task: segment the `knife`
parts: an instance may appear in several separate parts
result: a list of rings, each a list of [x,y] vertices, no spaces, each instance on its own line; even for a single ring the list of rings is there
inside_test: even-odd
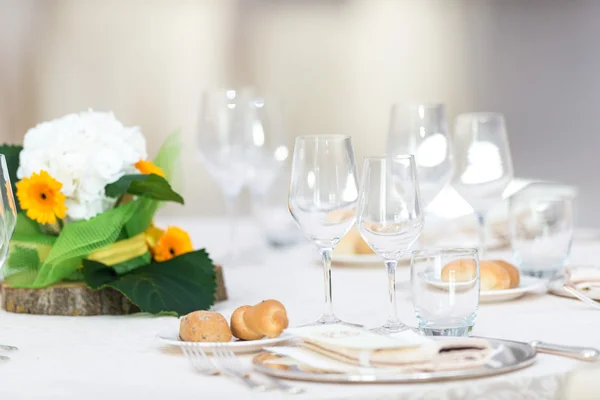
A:
[[[567,346],[548,343],[536,340],[528,343],[537,353],[542,353],[566,357],[588,362],[597,361],[600,357],[600,351],[594,348],[588,347]]]

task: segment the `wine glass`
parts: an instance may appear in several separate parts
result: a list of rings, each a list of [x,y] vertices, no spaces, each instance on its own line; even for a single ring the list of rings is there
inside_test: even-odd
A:
[[[10,177],[5,156],[0,153],[0,167],[1,171],[0,176],[0,195],[1,199],[0,206],[0,268],[4,267],[5,262],[7,258],[9,250],[9,244],[15,229],[17,213]],[[0,345],[0,348],[7,350],[16,350],[16,347],[7,345]]]
[[[445,105],[432,103],[404,106],[397,104],[393,105],[391,115],[387,146],[390,153],[397,154],[415,154],[415,159],[423,208],[427,207],[451,180],[454,172],[454,164],[451,139],[449,134]]]
[[[375,330],[380,333],[389,334],[406,330],[407,326],[398,319],[396,305],[395,274],[398,261],[419,237],[423,227],[423,217],[414,155],[388,155],[377,157],[365,157],[362,177],[357,218],[357,226],[363,238],[376,254],[382,257],[387,270],[388,278],[388,291],[390,306],[388,321],[381,327]]]
[[[513,178],[513,169],[504,116],[497,113],[468,113],[459,115],[456,121],[454,137],[454,144],[456,167],[456,171],[453,181],[453,186],[457,191],[472,207],[477,217],[479,226],[479,255],[482,260],[485,249],[485,230],[486,216],[491,207],[500,201],[504,191]]]
[[[355,222],[358,193],[358,186],[353,148],[350,136],[334,135],[325,135],[321,136],[305,136],[297,137],[295,143],[288,203],[290,213],[301,230],[319,249],[323,262],[325,289],[325,310],[323,316],[314,324],[345,324],[334,315],[332,303],[331,260],[333,250],[342,237],[347,233]]]

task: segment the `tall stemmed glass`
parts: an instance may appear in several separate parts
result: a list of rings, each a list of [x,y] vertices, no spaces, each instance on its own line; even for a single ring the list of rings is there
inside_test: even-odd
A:
[[[454,135],[454,145],[456,165],[456,171],[453,181],[453,186],[457,191],[472,207],[477,217],[479,225],[479,256],[483,259],[486,243],[485,236],[486,216],[491,207],[501,201],[503,192],[513,178],[513,169],[504,116],[497,113],[468,113],[457,116]]]
[[[253,97],[249,89],[235,90],[223,90],[207,91],[203,93],[199,127],[198,145],[203,162],[210,174],[221,187],[225,197],[230,223],[229,255],[222,261],[226,264],[234,264],[239,261],[238,252],[239,246],[236,242],[236,205],[238,197],[249,178],[249,172],[247,156],[248,150],[252,145],[252,132],[251,115],[249,108]]]
[[[396,104],[392,106],[387,146],[390,153],[397,154],[414,154],[415,158],[423,208],[428,206],[451,180],[454,172],[454,164],[451,139],[449,132],[444,104],[430,104],[402,105]]]
[[[4,267],[5,262],[7,258],[9,250],[9,244],[15,229],[17,212],[8,169],[5,156],[0,153],[0,195],[1,199],[0,206],[0,268]],[[16,347],[7,345],[0,345],[0,348],[6,350],[16,350]],[[7,359],[9,357],[1,356],[2,359]]]
[[[325,290],[325,310],[323,316],[315,324],[327,324],[342,323],[334,314],[332,304],[331,260],[333,250],[342,237],[347,233],[355,222],[358,193],[358,186],[353,148],[350,137],[338,135],[325,135],[323,136],[304,136],[296,138],[294,150],[288,205],[293,218],[304,233],[319,249],[323,262]]]
[[[357,221],[358,228],[362,236],[376,254],[383,258],[388,273],[388,292],[390,307],[388,321],[381,327],[375,330],[381,333],[390,334],[406,330],[407,326],[398,319],[396,306],[395,274],[398,261],[419,237],[423,227],[423,214],[421,206],[419,188],[414,155],[387,155],[385,156],[365,158],[359,198]]]

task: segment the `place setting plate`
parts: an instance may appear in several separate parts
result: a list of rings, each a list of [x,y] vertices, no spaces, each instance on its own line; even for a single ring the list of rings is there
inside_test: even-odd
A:
[[[499,302],[513,300],[524,296],[529,293],[536,293],[547,289],[548,281],[540,278],[525,276],[521,276],[519,286],[512,289],[481,291],[480,294],[480,302]],[[431,278],[426,281],[433,286],[442,290],[449,290],[449,283],[437,278]],[[465,289],[469,286],[469,282],[456,282],[455,285],[456,290],[459,291],[464,287]]]
[[[571,293],[564,289],[564,285],[565,283],[563,278],[554,280],[549,283],[548,288],[549,292],[555,295],[576,299],[576,297]],[[580,292],[584,294],[588,297],[592,299],[600,302],[600,289],[596,289],[592,288],[593,289],[579,289]]]
[[[527,367],[535,362],[536,351],[529,344],[497,339],[488,339],[492,349],[492,355],[486,363],[479,367],[468,369],[445,371],[402,373],[396,373],[389,371],[383,371],[375,373],[346,373],[319,371],[305,367],[292,359],[267,352],[259,354],[253,358],[253,368],[258,372],[279,378],[315,382],[340,383],[409,383],[466,379],[496,375],[510,372]]]
[[[264,347],[268,347],[278,345],[292,340],[295,338],[290,334],[282,333],[281,335],[275,338],[265,338],[257,340],[247,341],[241,340],[234,338],[229,342],[225,343],[199,342],[187,342],[180,339],[178,328],[173,328],[171,329],[166,329],[160,332],[157,337],[161,342],[167,345],[182,347],[194,347],[202,349],[205,353],[211,353],[213,348],[218,347],[228,349],[237,354],[255,353],[261,351]]]

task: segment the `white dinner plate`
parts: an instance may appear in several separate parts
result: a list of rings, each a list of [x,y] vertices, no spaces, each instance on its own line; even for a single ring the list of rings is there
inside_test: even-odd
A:
[[[513,300],[521,297],[528,293],[544,291],[548,284],[548,281],[539,278],[526,276],[521,276],[519,285],[517,288],[501,290],[481,291],[480,294],[480,302],[497,302]],[[428,283],[440,289],[447,289],[450,284],[439,279],[428,279]],[[457,282],[456,287],[458,291],[462,290],[468,290],[469,282]]]
[[[273,346],[293,339],[292,335],[283,332],[278,338],[266,338],[250,341],[245,341],[234,338],[228,343],[191,342],[187,342],[180,339],[178,329],[166,329],[157,335],[158,339],[165,344],[182,347],[183,346],[192,346],[200,348],[207,353],[211,353],[213,348],[217,345],[221,347],[229,349],[235,353],[253,353],[261,351],[265,347]]]
[[[564,279],[557,279],[550,282],[549,287],[549,292],[556,295],[572,298],[577,298],[574,296],[563,288],[564,283]],[[596,301],[600,301],[600,289],[593,289],[589,290],[579,290],[584,294]]]

